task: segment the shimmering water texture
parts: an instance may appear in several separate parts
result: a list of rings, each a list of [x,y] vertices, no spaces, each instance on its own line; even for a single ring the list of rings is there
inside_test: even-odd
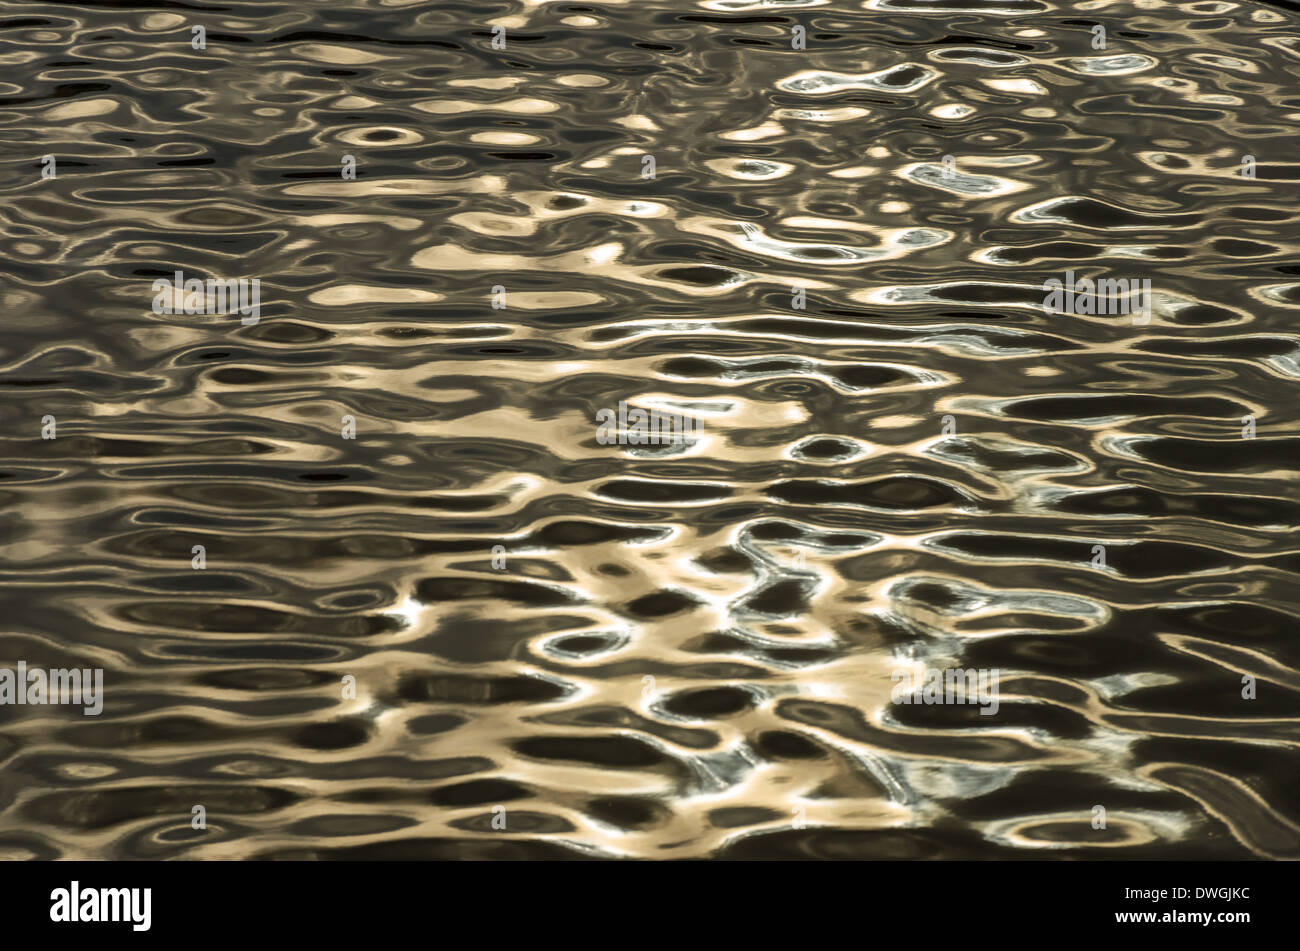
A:
[[[0,853],[9,858],[1297,858],[1300,854],[1300,579],[1297,400],[1300,377],[1300,12],[1293,4],[954,0],[425,3],[84,3],[0,6],[0,394],[0,665],[104,668],[102,715],[66,706],[0,706]],[[155,313],[153,282],[179,271],[201,278],[260,280],[260,315]],[[897,675],[954,669],[995,672],[1000,705],[893,703]],[[1046,306],[1044,281],[1150,280],[1149,317]],[[626,438],[638,410],[689,423],[682,438],[639,444]]]

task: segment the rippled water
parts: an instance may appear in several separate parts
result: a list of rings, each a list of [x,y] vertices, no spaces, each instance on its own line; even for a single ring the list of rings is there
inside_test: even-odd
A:
[[[1029,0],[810,2],[111,4],[0,4],[0,297],[0,501],[1,665],[104,668],[105,709],[0,706],[0,856],[19,857],[1300,857],[1298,415],[1300,16],[1292,3],[1052,3]],[[260,280],[261,316],[154,313],[152,282],[174,274]],[[1150,279],[1150,319],[1045,308],[1044,280]],[[1000,707],[891,702],[899,671],[996,670]],[[597,415],[620,405],[684,415],[696,434],[664,446],[598,440]]]

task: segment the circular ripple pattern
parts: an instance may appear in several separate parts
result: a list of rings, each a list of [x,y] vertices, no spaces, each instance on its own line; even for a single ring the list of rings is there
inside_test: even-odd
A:
[[[9,858],[1300,858],[1299,336],[1300,16],[1294,4],[949,0],[276,4],[236,1],[212,6],[0,3],[0,604],[0,666],[103,668],[105,708],[0,705],[0,855]],[[260,280],[260,319],[153,311],[153,283],[180,271],[203,278]],[[996,713],[968,704],[894,703],[899,672],[990,671],[1000,694]],[[1145,316],[1046,307],[1045,281],[1151,281]],[[664,444],[609,443],[597,426],[622,404],[686,419],[690,437]]]

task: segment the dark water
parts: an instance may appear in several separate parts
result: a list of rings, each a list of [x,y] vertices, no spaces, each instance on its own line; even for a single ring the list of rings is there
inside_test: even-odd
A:
[[[0,854],[8,858],[494,857],[1295,858],[1300,855],[1300,553],[1296,544],[1300,285],[1300,17],[1291,3],[1061,3],[1020,0],[472,4],[389,2],[0,4],[0,507],[0,666],[103,668],[103,714],[66,706],[0,706]],[[154,313],[152,282],[174,274],[260,281],[260,316]],[[1043,282],[1076,278],[1150,281],[1149,318],[1047,309]],[[994,670],[1000,706],[892,702],[899,671]],[[686,416],[695,435],[668,445],[604,444],[596,418],[620,404]]]

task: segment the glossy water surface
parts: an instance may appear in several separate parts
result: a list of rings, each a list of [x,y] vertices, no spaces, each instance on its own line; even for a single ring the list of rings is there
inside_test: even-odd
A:
[[[87,3],[0,3],[0,665],[104,668],[105,709],[0,706],[0,855],[9,858],[582,858],[1300,857],[1300,489],[1300,336],[1300,16],[1293,4],[973,0],[546,2]],[[261,318],[154,313],[152,282],[180,270],[199,277],[260,279]],[[1068,276],[1151,280],[1151,318],[1049,311],[1042,282]],[[891,703],[896,672],[996,669],[1000,707]],[[597,413],[620,404],[686,415],[699,431],[678,445],[608,445],[597,440]]]

